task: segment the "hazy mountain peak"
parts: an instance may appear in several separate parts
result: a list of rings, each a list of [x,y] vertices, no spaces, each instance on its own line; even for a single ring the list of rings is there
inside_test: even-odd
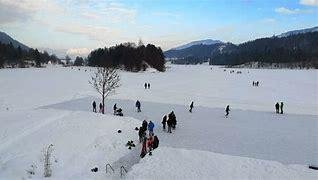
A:
[[[190,47],[194,45],[208,45],[220,43],[224,43],[222,41],[218,40],[208,39],[204,39],[206,40],[201,40],[193,41],[189,43],[173,48],[173,50],[179,50],[184,49]]]

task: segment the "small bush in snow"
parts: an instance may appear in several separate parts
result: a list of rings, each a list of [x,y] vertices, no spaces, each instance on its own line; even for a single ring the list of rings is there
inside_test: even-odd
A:
[[[52,155],[53,149],[53,144],[50,144],[44,151],[44,177],[51,177],[52,173],[51,164],[50,160]]]

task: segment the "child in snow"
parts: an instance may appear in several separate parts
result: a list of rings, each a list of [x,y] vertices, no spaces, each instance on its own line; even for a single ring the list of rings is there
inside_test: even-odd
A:
[[[166,128],[167,116],[166,114],[163,118],[162,122],[163,126],[163,129],[165,132]]]

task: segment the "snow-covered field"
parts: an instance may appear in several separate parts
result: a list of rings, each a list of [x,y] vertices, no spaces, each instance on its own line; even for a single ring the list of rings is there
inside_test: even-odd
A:
[[[43,149],[52,143],[54,150],[52,159],[53,179],[93,179],[120,178],[119,169],[123,164],[129,171],[126,177],[130,179],[214,179],[318,179],[318,172],[307,168],[309,164],[318,165],[318,98],[317,93],[318,79],[317,70],[283,70],[239,69],[243,74],[234,74],[214,66],[178,66],[170,65],[166,73],[150,71],[143,73],[121,72],[121,87],[106,102],[106,115],[91,113],[91,104],[94,99],[99,103],[100,98],[88,82],[92,68],[68,68],[54,67],[38,69],[0,69],[0,179],[43,178]],[[134,128],[140,125],[143,119],[152,120],[156,124],[155,131],[160,140],[159,149],[154,151],[153,156],[147,156],[139,162],[140,146],[137,142],[138,136]],[[171,135],[163,132],[160,124],[162,116],[172,110],[176,112],[178,122],[177,129]],[[274,114],[274,103],[284,101],[285,115]],[[114,102],[123,109],[124,117],[118,117],[111,115]],[[111,175],[104,173],[107,162],[114,166],[116,173]],[[135,140],[137,147],[129,151],[125,145],[128,140]],[[134,103],[138,98],[142,104],[142,113],[135,112]],[[229,118],[224,118],[224,107],[228,104],[232,107]],[[190,114],[187,107],[193,99],[195,105],[194,112]],[[36,166],[34,175],[30,175],[26,172],[32,165]],[[145,90],[142,85],[146,82],[151,82],[151,89]],[[260,81],[260,87],[252,87],[252,81]],[[89,170],[97,166],[100,172],[94,173]],[[116,133],[119,128],[123,133]]]

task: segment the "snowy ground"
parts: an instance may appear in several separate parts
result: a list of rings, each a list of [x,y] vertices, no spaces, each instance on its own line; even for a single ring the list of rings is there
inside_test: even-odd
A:
[[[109,115],[91,113],[91,101],[100,99],[88,83],[91,68],[72,68],[14,69],[0,69],[0,179],[18,179],[30,177],[42,177],[43,161],[42,152],[45,147],[52,143],[54,147],[53,178],[60,179],[102,179],[119,177],[119,169],[122,164],[130,171],[126,177],[138,179],[149,176],[154,172],[165,172],[172,168],[179,167],[174,174],[168,173],[164,176],[155,173],[154,179],[167,178],[188,179],[201,174],[201,178],[206,179],[211,176],[217,179],[291,179],[310,179],[318,177],[318,172],[305,168],[309,164],[318,165],[318,123],[317,70],[249,70],[239,69],[243,74],[232,74],[217,67],[203,66],[172,66],[164,73],[151,72],[141,73],[121,72],[122,85],[107,103],[106,111]],[[147,157],[139,163],[140,145],[129,151],[125,145],[128,140],[137,140],[137,133],[134,129],[144,119],[153,120],[156,125],[155,133],[159,136],[160,146],[151,157]],[[162,131],[160,122],[163,115],[173,110],[176,112],[178,122],[177,129],[172,135]],[[272,112],[277,101],[285,101],[285,115],[279,115]],[[125,117],[121,118],[110,115],[114,102],[123,109]],[[115,168],[116,173],[112,175],[105,175],[105,163],[111,163]],[[135,113],[134,103],[138,98],[142,104],[142,113]],[[224,108],[229,103],[232,109],[229,119],[224,118]],[[186,109],[192,99],[195,103],[194,113],[190,114]],[[36,165],[35,175],[31,176],[26,173],[31,165]],[[190,169],[193,158],[193,163],[200,163],[203,169]],[[143,87],[144,82],[151,82],[151,89],[146,91]],[[179,160],[162,165],[173,156]],[[96,173],[89,172],[92,167],[99,167],[100,171]],[[260,81],[260,87],[251,87],[253,81]],[[140,173],[140,169],[148,167],[147,172]],[[123,130],[121,134],[116,133],[118,129]],[[155,167],[155,171],[148,170]],[[181,170],[183,174],[177,174]]]

